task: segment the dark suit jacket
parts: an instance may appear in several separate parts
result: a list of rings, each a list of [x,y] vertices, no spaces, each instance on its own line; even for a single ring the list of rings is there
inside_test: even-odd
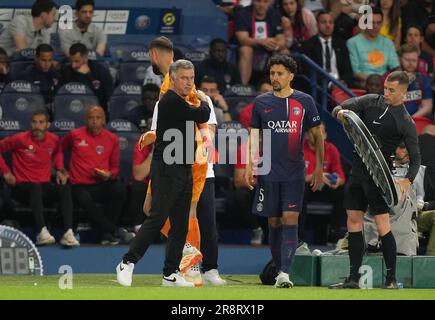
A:
[[[345,41],[340,38],[333,36],[332,39],[332,47],[336,55],[337,67],[340,79],[344,81],[348,86],[352,86],[353,73],[350,61],[349,54]],[[301,49],[301,53],[306,55],[315,62],[322,68],[323,64],[323,60],[322,56],[323,52],[321,43],[318,35],[315,35],[304,42]]]

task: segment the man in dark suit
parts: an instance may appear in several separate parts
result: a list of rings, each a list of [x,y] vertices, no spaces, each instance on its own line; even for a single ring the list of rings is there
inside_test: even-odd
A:
[[[303,43],[301,50],[302,53],[306,55],[332,76],[344,83],[348,86],[352,86],[352,79],[353,77],[349,54],[346,44],[340,37],[333,36],[334,24],[334,20],[331,14],[326,11],[320,11],[317,17],[318,27],[318,34],[312,37]],[[305,70],[308,72],[308,68]]]

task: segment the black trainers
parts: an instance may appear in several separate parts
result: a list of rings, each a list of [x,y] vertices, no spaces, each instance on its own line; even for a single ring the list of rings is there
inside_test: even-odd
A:
[[[113,234],[109,233],[105,233],[101,241],[101,245],[118,245],[120,243],[120,239],[114,236]]]
[[[387,279],[383,287],[381,288],[386,289],[399,289],[397,282],[395,279]]]
[[[358,281],[356,281],[350,278],[350,277],[346,277],[348,278],[345,278],[344,282],[330,285],[330,286],[327,287],[330,289],[360,289]]]

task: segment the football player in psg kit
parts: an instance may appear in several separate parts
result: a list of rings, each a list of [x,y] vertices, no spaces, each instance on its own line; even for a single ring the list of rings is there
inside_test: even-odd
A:
[[[271,140],[262,143],[271,143],[270,154],[262,154],[264,163],[271,163],[270,172],[264,175],[258,175],[258,180],[253,208],[253,213],[259,215],[268,217],[269,231],[269,242],[273,259],[278,271],[275,287],[280,288],[291,288],[294,284],[290,281],[288,273],[292,264],[298,241],[298,218],[302,208],[305,182],[305,165],[303,155],[303,139],[305,131],[310,131],[315,139],[316,165],[311,185],[313,191],[318,190],[323,182],[323,166],[324,140],[320,126],[320,118],[313,100],[309,95],[291,88],[290,84],[297,70],[297,64],[291,57],[283,55],[277,55],[270,58],[268,66],[273,91],[260,95],[255,99],[252,114],[250,138],[245,178],[248,187],[252,190],[253,186],[255,170],[253,155],[258,155],[259,130],[271,130]]]
[[[408,172],[405,178],[397,181],[401,190],[400,202],[418,173],[421,160],[415,124],[403,104],[407,91],[409,79],[406,73],[402,71],[395,71],[388,76],[384,83],[384,95],[369,94],[347,100],[333,110],[333,115],[343,123],[344,115],[349,109],[356,113],[367,127],[371,134],[378,139],[381,151],[386,161],[392,167],[391,156],[401,142],[405,143],[410,159]],[[350,276],[342,283],[334,284],[329,288],[346,288],[359,289],[359,273],[365,249],[365,244],[363,232],[363,219],[366,209],[374,217],[382,244],[382,250],[387,270],[384,289],[398,289],[395,276],[397,251],[395,239],[390,227],[389,214],[389,208],[382,196],[381,190],[377,187],[359,156],[354,152],[351,172],[345,188],[344,205],[347,212],[347,224],[349,235]]]

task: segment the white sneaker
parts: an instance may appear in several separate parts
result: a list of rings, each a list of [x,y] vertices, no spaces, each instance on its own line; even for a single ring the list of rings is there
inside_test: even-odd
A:
[[[44,227],[40,230],[42,231],[37,235],[36,240],[36,245],[46,245],[53,244],[55,243],[55,239],[49,232],[46,227]]]
[[[126,264],[124,264],[122,260],[117,266],[116,268],[117,276],[117,281],[120,285],[125,286],[131,286],[132,282],[132,277],[134,268],[134,264],[130,262]]]
[[[193,283],[196,286],[202,286],[202,279],[199,264],[197,264],[192,266],[183,274],[183,276],[186,281]]]
[[[261,227],[257,227],[259,228],[253,229],[253,236],[250,241],[251,245],[257,246],[258,245],[262,245],[263,235],[263,231]]]
[[[226,281],[221,278],[217,269],[212,269],[205,272],[202,277],[203,283],[205,285],[211,285],[218,286],[222,286],[226,284]]]
[[[187,282],[183,276],[178,271],[174,273],[167,277],[163,276],[162,282],[162,286],[167,287],[194,287],[194,284],[190,282]]]
[[[293,288],[293,283],[289,280],[289,276],[288,273],[285,273],[281,271],[276,278],[276,282],[274,286],[276,288]]]
[[[60,241],[60,244],[64,246],[71,247],[75,247],[80,245],[79,241],[76,239],[72,230],[73,229],[68,229],[64,234]]]

